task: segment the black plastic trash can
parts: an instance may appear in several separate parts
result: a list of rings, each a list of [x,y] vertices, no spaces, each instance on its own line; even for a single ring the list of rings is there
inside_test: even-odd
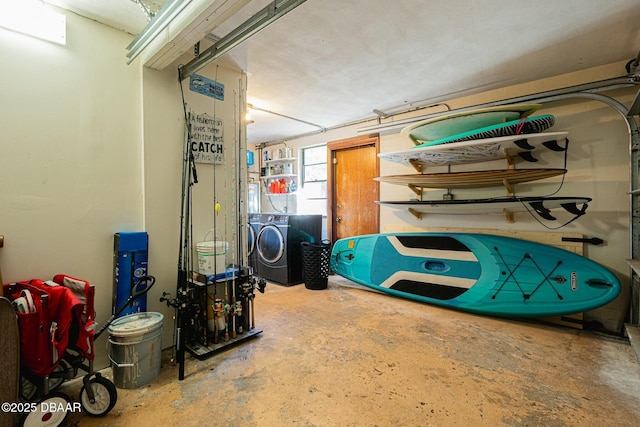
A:
[[[318,290],[327,288],[327,284],[330,265],[331,244],[327,239],[319,243],[301,242],[301,246],[303,265],[302,269],[304,282],[307,289]]]

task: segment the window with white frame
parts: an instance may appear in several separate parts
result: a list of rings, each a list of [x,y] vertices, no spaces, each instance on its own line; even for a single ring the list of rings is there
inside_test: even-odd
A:
[[[327,149],[326,145],[308,147],[301,150],[302,165],[301,166],[301,191],[304,201],[298,204],[298,210],[302,213],[311,213],[327,215]]]

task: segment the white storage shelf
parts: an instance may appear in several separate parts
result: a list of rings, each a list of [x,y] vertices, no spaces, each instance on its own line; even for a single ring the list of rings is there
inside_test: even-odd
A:
[[[261,176],[260,178],[265,182],[265,186],[267,190],[266,194],[270,196],[287,196],[295,194],[295,192],[289,192],[275,193],[269,191],[270,186],[270,182],[274,180],[279,180],[283,179],[290,183],[294,181],[297,176],[296,174],[288,173],[279,173],[277,174]],[[289,157],[284,158],[268,160],[263,163],[269,168],[268,166],[283,165],[297,161],[297,158]],[[283,169],[281,168],[274,168],[277,169]]]
[[[267,165],[272,164],[276,164],[291,163],[297,160],[296,158],[280,158],[282,159],[277,159],[265,161],[264,163]]]
[[[278,175],[273,175],[263,176],[260,178],[266,180],[279,179],[291,179],[296,177],[298,175],[294,174],[276,174]]]

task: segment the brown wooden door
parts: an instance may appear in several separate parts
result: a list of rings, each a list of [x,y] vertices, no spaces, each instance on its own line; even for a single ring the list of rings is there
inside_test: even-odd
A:
[[[378,183],[372,179],[378,176],[378,137],[375,135],[338,141],[329,144],[330,155],[329,159],[332,170],[330,188],[330,223],[332,241],[347,237],[366,234],[379,233],[379,207],[375,202],[378,198]]]

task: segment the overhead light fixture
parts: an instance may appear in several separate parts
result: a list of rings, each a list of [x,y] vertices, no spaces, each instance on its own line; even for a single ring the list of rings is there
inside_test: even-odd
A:
[[[0,27],[16,32],[48,41],[63,45],[66,45],[66,16],[44,5],[42,1],[34,0],[0,0],[0,4],[2,11],[0,14]]]
[[[126,55],[129,59],[126,64],[133,62],[138,55],[166,28],[192,0],[170,0],[154,17],[147,25],[129,45],[126,49],[129,51]]]

